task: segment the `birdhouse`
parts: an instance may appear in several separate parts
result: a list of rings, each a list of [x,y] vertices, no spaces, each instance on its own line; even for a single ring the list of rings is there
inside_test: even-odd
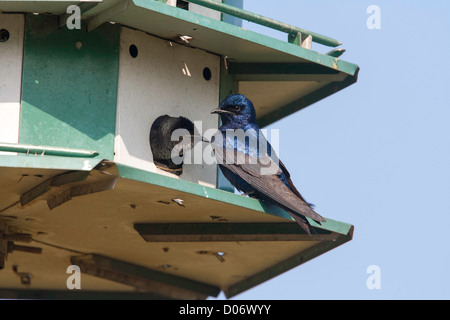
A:
[[[253,101],[259,125],[263,127],[335,93],[356,82],[359,66],[340,59],[343,49],[335,49],[323,54],[313,49],[314,42],[334,48],[342,44],[337,40],[243,10],[241,1],[190,0],[186,1],[128,0],[58,1],[0,1],[0,195],[0,297],[68,297],[204,299],[223,291],[229,298],[351,240],[353,225],[329,219],[320,225],[310,221],[318,233],[306,235],[283,209],[236,193],[214,164],[192,161],[195,155],[187,150],[181,172],[176,175],[157,166],[149,141],[150,128],[161,115],[190,119],[200,134],[219,127],[218,117],[210,113],[229,93],[241,93]],[[285,32],[287,40],[281,41],[240,27],[240,18]]]

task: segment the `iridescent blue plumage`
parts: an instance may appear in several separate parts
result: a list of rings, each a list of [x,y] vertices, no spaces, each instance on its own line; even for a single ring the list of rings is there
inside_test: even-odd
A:
[[[219,161],[219,167],[226,178],[239,190],[252,197],[272,203],[286,210],[309,235],[311,226],[305,216],[309,217],[318,222],[326,220],[317,214],[303,198],[292,183],[289,172],[277,157],[270,144],[261,132],[256,122],[256,114],[252,102],[244,96],[239,94],[229,95],[218,108],[211,111],[220,115],[223,125],[219,128],[220,134],[212,140],[214,146],[216,157]]]

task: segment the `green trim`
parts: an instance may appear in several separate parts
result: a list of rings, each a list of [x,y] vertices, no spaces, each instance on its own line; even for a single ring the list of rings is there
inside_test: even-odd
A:
[[[196,183],[178,179],[147,171],[117,163],[117,167],[119,175],[122,178],[134,180],[159,186],[191,194],[198,196],[231,204],[247,208],[256,211],[269,213],[280,217],[290,219],[289,214],[278,208],[269,204],[263,203],[257,200],[225,191],[200,185]]]
[[[331,95],[349,86],[357,81],[357,71],[355,76],[348,76],[344,81],[340,82],[332,82],[317,90],[312,93],[305,96],[276,110],[257,119],[258,123],[260,127],[264,127],[277,121],[289,115],[306,107]]]
[[[335,75],[340,73],[338,70],[319,65],[312,63],[248,63],[230,62],[228,72],[231,74],[243,74],[266,75],[277,75],[281,74],[286,75],[295,75],[299,74],[301,75],[308,74]]]
[[[99,153],[95,151],[84,150],[80,149],[76,149],[62,148],[42,146],[30,145],[3,143],[0,142],[0,151],[7,152],[12,152],[40,155],[40,156],[47,155],[59,156],[68,157],[82,157],[91,158],[97,156]]]
[[[120,25],[106,24],[88,34],[83,28],[79,30],[70,30],[65,27],[58,29],[58,16],[26,14],[21,104],[21,113],[19,142],[23,144],[40,145],[76,149],[97,150],[99,158],[113,159],[116,119],[120,34]]]
[[[230,298],[260,284],[265,281],[269,280],[285,272],[302,264],[351,240],[353,236],[353,228],[352,226],[348,233],[348,234],[340,236],[334,241],[324,241],[286,259],[250,277],[231,286],[224,290],[225,295]]]
[[[132,0],[135,6],[173,17],[184,22],[200,27],[225,34],[230,37],[237,38],[278,51],[315,63],[335,69],[352,75],[358,67],[354,64],[311,50],[283,41],[220,21],[171,6],[156,1],[142,0]],[[206,50],[225,56],[228,52],[219,52],[214,48],[212,43],[204,43],[200,48]],[[135,26],[141,28],[142,24],[135,23],[132,21],[125,21]],[[145,12],[140,12],[139,18],[145,17]],[[142,30],[152,33],[152,29],[146,30]],[[247,58],[251,58],[251,54],[247,54]],[[186,25],[187,30],[193,29]],[[122,20],[119,14],[118,21]],[[225,37],[222,41],[228,41]],[[237,57],[229,57],[235,59]]]
[[[338,58],[343,54],[344,54],[346,50],[344,49],[336,49],[332,50],[327,53],[326,54],[333,57]]]
[[[0,167],[35,169],[71,170],[90,171],[98,165],[103,160],[100,158],[83,158],[69,157],[49,156],[21,155],[23,154],[15,155],[0,155]]]
[[[186,0],[186,1],[227,14],[258,24],[283,32],[297,36],[300,33],[305,38],[311,35],[314,42],[327,46],[336,47],[343,44],[337,40],[294,26],[269,18],[226,4],[209,0]]]
[[[192,182],[181,180],[155,173],[131,167],[121,164],[116,164],[118,172],[121,178],[130,179],[192,194],[206,198],[223,202],[243,207],[260,212],[268,213],[273,215],[292,220],[289,214],[277,207],[257,200],[225,191],[200,185]],[[102,160],[85,158],[75,158],[51,156],[0,155],[0,167],[44,169],[65,170],[73,170],[90,171],[99,164]],[[324,223],[320,228],[328,230]]]
[[[192,182],[181,180],[142,170],[121,164],[117,164],[119,176],[126,179],[130,179],[163,187],[180,191],[210,199],[227,203],[260,212],[269,214],[287,219],[293,221],[290,215],[285,211],[278,207],[268,203],[244,196],[221,190],[200,185]],[[309,219],[310,223],[316,227],[322,229],[343,234],[347,234],[352,225],[330,219],[320,225]]]
[[[301,46],[303,38],[301,33],[299,32],[295,33],[292,33],[288,35],[288,42],[296,45]]]
[[[213,200],[223,202],[242,207],[259,212],[273,215],[293,221],[290,215],[280,208],[271,204],[248,197],[217,189],[204,186],[194,183],[131,167],[121,164],[116,164],[119,175],[121,178],[134,180],[159,186],[191,194]],[[97,158],[81,158],[50,156],[0,155],[0,167],[10,168],[43,169],[66,170],[90,171],[102,161]],[[347,223],[341,222],[326,218],[328,220],[320,225],[309,219],[309,222],[316,228],[341,234],[347,234],[353,225]]]

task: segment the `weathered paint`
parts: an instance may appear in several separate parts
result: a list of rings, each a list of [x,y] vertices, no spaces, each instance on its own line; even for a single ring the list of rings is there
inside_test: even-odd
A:
[[[33,277],[30,289],[66,290],[67,273],[57,270],[65,270],[70,263],[70,256],[97,253],[105,257],[114,258],[114,271],[152,276],[153,271],[163,272],[154,279],[178,282],[175,276],[220,288],[230,296],[256,285],[282,272],[294,267],[351,239],[353,227],[344,223],[328,220],[317,232],[324,238],[317,237],[313,240],[265,241],[189,241],[165,243],[159,242],[146,242],[133,227],[135,223],[184,223],[188,232],[197,231],[188,227],[193,223],[215,224],[220,223],[250,223],[248,230],[240,227],[240,233],[248,233],[257,238],[259,230],[266,240],[275,236],[272,230],[297,234],[295,222],[274,215],[252,210],[261,202],[249,198],[148,172],[106,162],[91,171],[85,180],[86,173],[52,169],[8,168],[0,167],[0,214],[12,230],[25,230],[43,250],[42,255],[9,254],[5,269],[0,272],[0,283],[3,288],[20,288],[20,283],[12,269],[12,265],[33,265],[32,273]],[[54,193],[63,192],[68,189],[79,188],[89,192],[88,186],[97,181],[109,177],[118,177],[117,182],[112,190],[79,195],[50,211],[46,203]],[[83,277],[82,282],[83,290],[131,291],[134,287],[96,277]],[[24,206],[16,202],[19,195],[29,192],[50,179],[58,184]],[[175,198],[184,199],[185,206],[181,207],[169,200]],[[16,158],[29,158],[35,160],[46,157],[9,156]],[[130,264],[141,266],[147,270],[131,268]],[[290,230],[280,231],[283,222]],[[335,233],[332,239],[326,238],[331,235],[329,231]],[[223,253],[220,260],[217,253]],[[231,233],[237,230],[228,229]],[[96,265],[105,266],[102,262]],[[12,184],[14,188],[6,188]],[[273,208],[266,211],[272,213]]]

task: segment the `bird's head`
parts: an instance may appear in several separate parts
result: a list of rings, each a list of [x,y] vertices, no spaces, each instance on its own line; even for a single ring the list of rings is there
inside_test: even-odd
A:
[[[223,100],[219,107],[211,111],[212,114],[219,114],[224,125],[229,125],[238,127],[242,127],[248,124],[256,123],[256,115],[254,107],[251,101],[241,94],[231,94]]]

